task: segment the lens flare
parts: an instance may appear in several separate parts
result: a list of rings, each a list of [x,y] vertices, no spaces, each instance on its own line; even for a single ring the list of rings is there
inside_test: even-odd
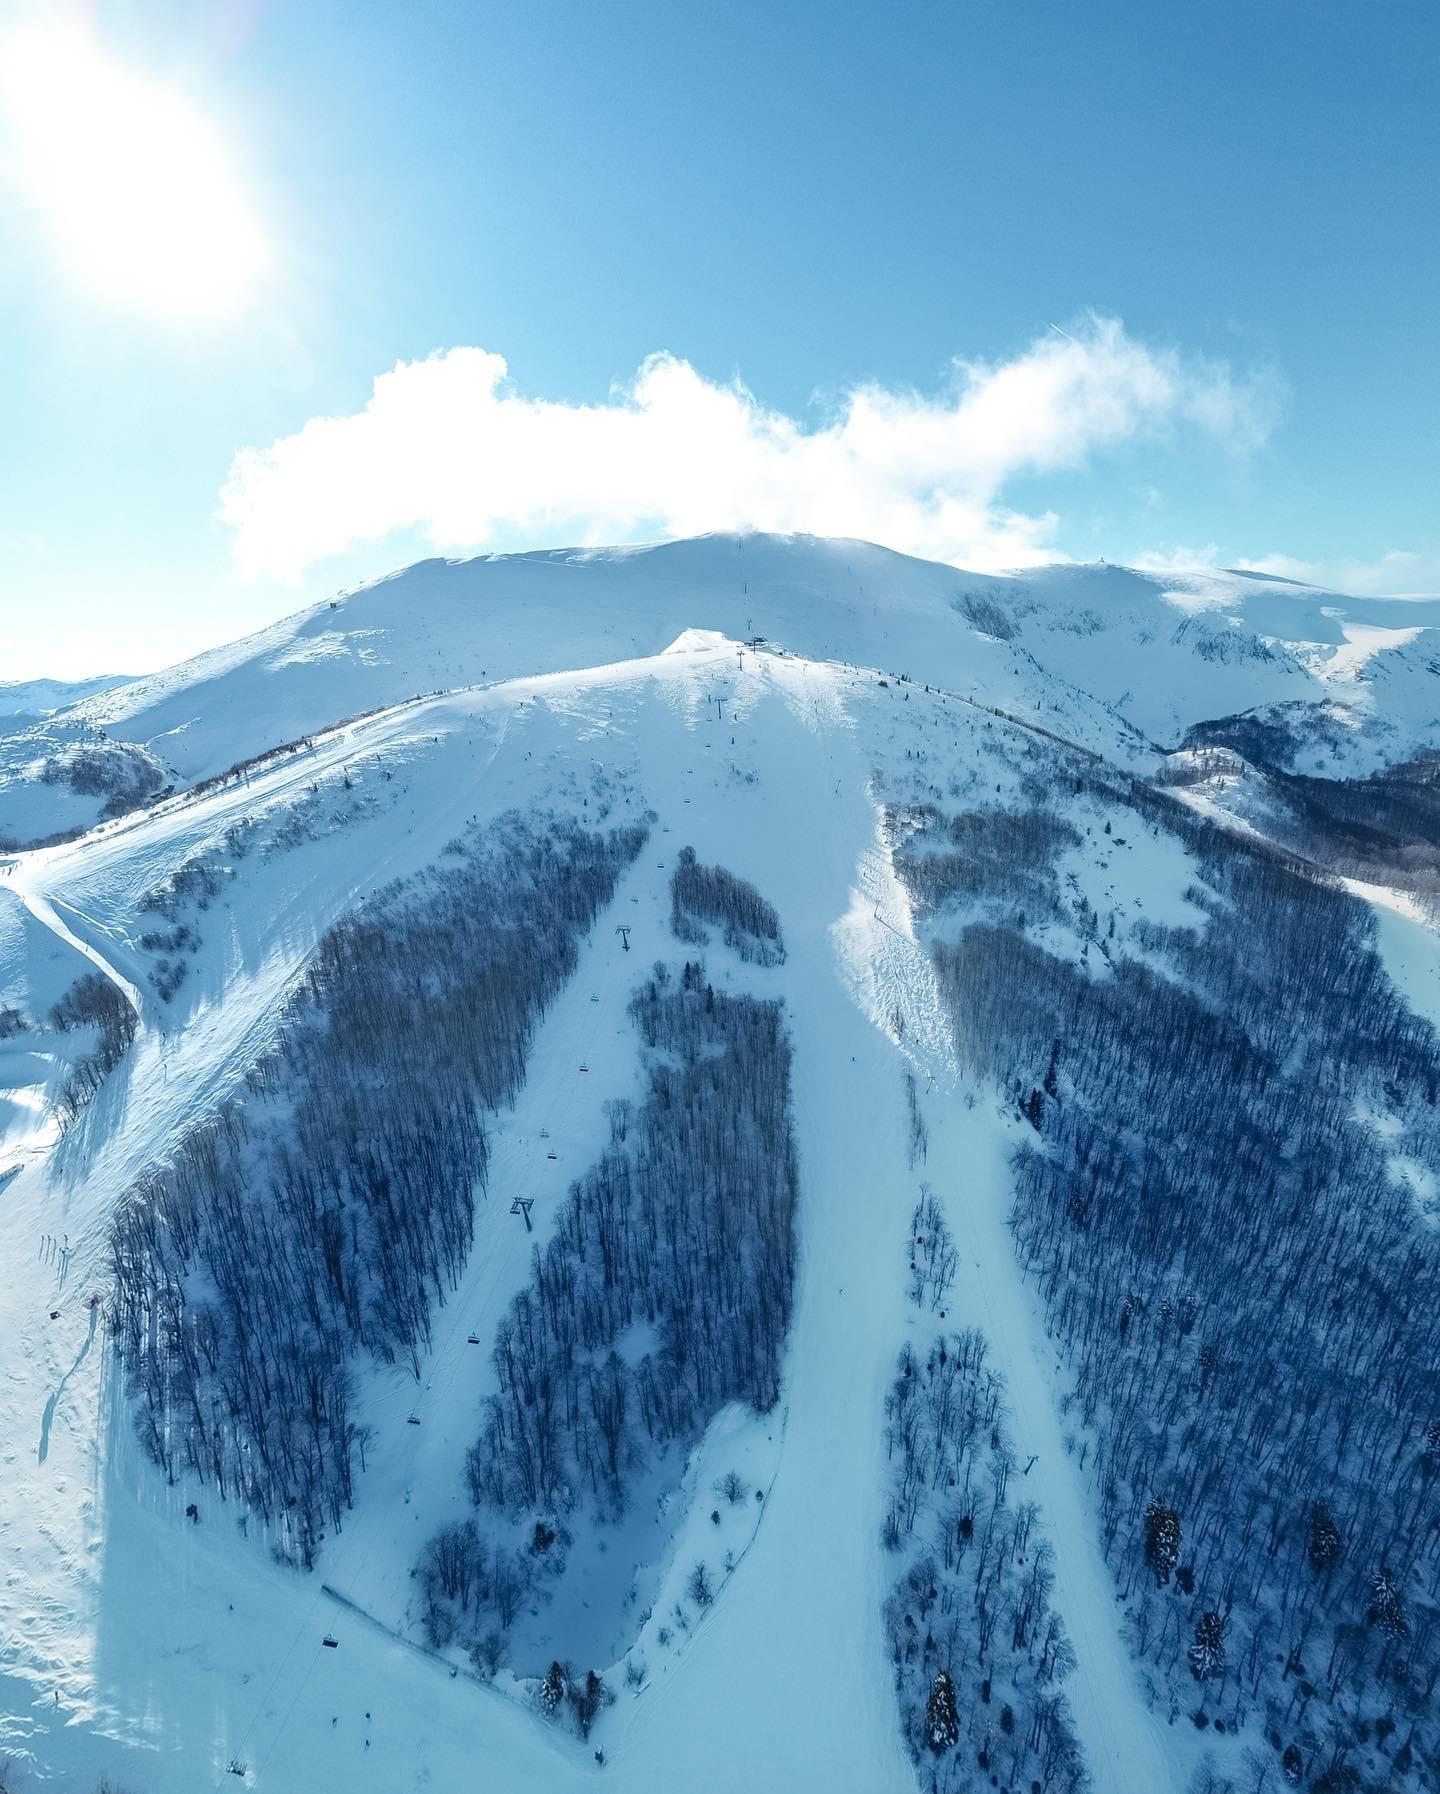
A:
[[[266,263],[265,243],[253,209],[220,136],[183,93],[107,57],[87,35],[75,29],[20,28],[0,40],[0,90],[11,184],[37,213],[70,280],[91,297],[169,319],[217,318],[240,310],[252,296]]]

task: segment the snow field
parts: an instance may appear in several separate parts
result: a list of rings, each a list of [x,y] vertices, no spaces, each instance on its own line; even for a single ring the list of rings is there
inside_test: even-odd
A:
[[[903,1339],[934,1337],[905,1297],[906,1230],[922,1178],[942,1200],[962,1258],[945,1325],[979,1325],[1005,1378],[1024,1487],[1057,1551],[1055,1601],[1080,1659],[1066,1690],[1099,1794],[1179,1794],[1198,1744],[1150,1714],[1128,1654],[1078,1462],[1064,1448],[1062,1372],[1006,1232],[1013,1125],[956,1068],[936,983],[882,839],[875,767],[923,740],[940,787],[978,771],[983,790],[1012,778],[976,720],[862,671],[763,652],[690,630],[665,655],[434,698],[351,727],[239,784],[21,860],[0,887],[23,906],[31,962],[38,927],[66,967],[98,964],[136,995],[145,1026],[84,1119],[52,1151],[34,1137],[0,1198],[0,1576],[0,1746],[28,1754],[37,1785],[87,1790],[102,1771],[146,1794],[246,1787],[297,1793],[473,1787],[561,1794],[599,1775],[618,1790],[910,1792],[916,1779],[901,1747],[881,1617],[893,1567],[882,1551],[884,1398]],[[355,1509],[309,1578],[274,1563],[209,1491],[165,1485],[139,1448],[84,1299],[103,1285],[106,1224],[116,1196],[229,1090],[266,1044],[285,994],[322,929],[372,889],[432,861],[466,819],[557,806],[596,823],[606,801],[616,822],[655,810],[651,839],[583,948],[579,970],[539,1025],[517,1103],[493,1122],[489,1183],[464,1280],[435,1318],[435,1342],[418,1384],[402,1370],[360,1367],[361,1414],[377,1431]],[[653,960],[690,955],[724,988],[781,997],[792,1044],[802,1256],[780,1405],[761,1419],[726,1411],[673,1482],[662,1521],[647,1511],[606,1539],[615,1562],[641,1565],[621,1632],[605,1629],[617,1585],[591,1538],[558,1600],[592,1601],[572,1622],[617,1697],[585,1748],[508,1696],[382,1630],[412,1627],[410,1565],[437,1524],[469,1512],[459,1473],[489,1384],[492,1335],[568,1185],[606,1140],[605,1100],[638,1090],[639,1060],[625,1005]],[[282,819],[318,780],[329,805],[346,771],[375,805],[279,854],[247,856],[199,923],[204,945],[172,1006],[146,988],[135,901],[195,851],[222,851],[227,827],[258,812]],[[775,969],[744,965],[722,945],[687,950],[668,934],[668,873],[684,845],[752,883],[779,911],[788,957]],[[1189,865],[1156,842],[1106,840],[1101,815],[1075,815],[1092,833],[1065,868],[1094,907],[1179,921]],[[1418,1007],[1440,1008],[1433,936],[1412,919],[1380,915],[1382,951]],[[927,1162],[911,1170],[902,1071],[913,1066],[930,1135]],[[730,1467],[767,1494],[731,1516],[712,1489]],[[719,1592],[702,1614],[684,1591],[701,1559]],[[38,1246],[47,1234],[72,1242],[63,1287]],[[509,1209],[515,1194],[534,1196],[534,1236]],[[375,1618],[372,1625],[328,1597],[326,1583]],[[601,605],[596,630],[623,628]]]

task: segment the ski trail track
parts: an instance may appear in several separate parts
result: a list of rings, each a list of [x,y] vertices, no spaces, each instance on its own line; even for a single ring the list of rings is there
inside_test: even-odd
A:
[[[115,985],[135,1012],[143,1029],[143,1007],[139,989],[118,972],[97,947],[77,933],[61,915],[62,908],[83,924],[95,925],[69,905],[52,899],[23,878],[13,882],[16,893],[23,905],[36,920],[93,965],[99,973]]]
[[[482,1402],[494,1386],[490,1355],[496,1322],[530,1275],[532,1249],[545,1246],[570,1182],[588,1166],[609,1139],[604,1103],[641,1094],[634,1033],[626,1012],[634,988],[662,947],[669,909],[657,900],[664,878],[654,866],[653,840],[619,882],[615,898],[581,947],[577,971],[535,1030],[524,1085],[512,1107],[489,1126],[487,1187],[476,1208],[474,1244],[458,1287],[434,1317],[434,1343],[419,1383],[402,1365],[377,1371],[367,1386],[359,1419],[376,1427],[376,1441],[357,1495],[356,1514],[326,1551],[320,1570],[339,1591],[389,1624],[404,1624],[410,1591],[409,1568],[422,1545],[441,1524],[473,1513],[462,1483],[464,1453],[480,1432]],[[531,1228],[511,1208],[516,1196],[532,1199]],[[621,920],[633,928],[628,952],[614,929]]]
[[[927,1346],[945,1326],[976,1325],[990,1346],[990,1363],[1004,1374],[1019,1467],[1016,1498],[1036,1501],[1041,1523],[1055,1548],[1053,1605],[1065,1621],[1079,1664],[1065,1685],[1083,1752],[1101,1794],[1180,1794],[1173,1744],[1145,1702],[1122,1632],[1123,1618],[1076,1461],[1066,1450],[1058,1402],[1067,1382],[1063,1362],[1045,1330],[1037,1296],[1022,1280],[1006,1222],[1012,1182],[1009,1160],[1020,1138],[991,1091],[961,1074],[934,970],[915,935],[908,899],[881,847],[869,861],[868,895],[875,901],[869,942],[853,944],[849,955],[881,1026],[898,1010],[905,1018],[904,1038],[914,1062],[928,1134],[927,1155],[914,1174],[915,1189],[927,1181],[941,1198],[961,1255],[945,1324],[928,1315],[914,1322],[918,1347]]]
[[[922,1178],[943,1195],[963,1254],[953,1321],[981,1325],[1008,1381],[1020,1462],[1038,1453],[1026,1487],[1057,1546],[1055,1597],[1081,1661],[1067,1688],[1099,1794],[1167,1794],[1177,1783],[1126,1656],[1115,1602],[1055,1409],[1054,1361],[1006,1233],[1009,1134],[991,1099],[957,1078],[931,973],[878,835],[865,744],[846,714],[868,677],[690,636],[655,661],[525,682],[522,719],[515,688],[436,700],[384,721],[396,749],[438,727],[484,730],[456,776],[398,811],[390,857],[349,867],[328,905],[434,856],[465,815],[523,804],[552,759],[644,773],[641,797],[659,814],[648,844],[583,948],[578,972],[537,1028],[525,1089],[493,1126],[488,1195],[478,1204],[475,1247],[460,1287],[441,1310],[420,1383],[393,1369],[367,1377],[361,1404],[378,1437],[352,1516],[308,1579],[269,1562],[210,1491],[164,1487],[134,1441],[107,1353],[83,1354],[76,1326],[41,1337],[48,1374],[31,1365],[0,1380],[6,1474],[15,1419],[33,1470],[20,1507],[36,1515],[36,1536],[11,1536],[15,1503],[0,1521],[0,1560],[41,1563],[37,1599],[5,1602],[0,1699],[12,1736],[62,1773],[127,1777],[154,1794],[247,1786],[279,1792],[478,1788],[561,1794],[601,1772],[589,1754],[517,1706],[322,1606],[322,1577],[388,1624],[402,1622],[415,1549],[442,1520],[465,1510],[460,1463],[478,1428],[493,1333],[568,1185],[605,1141],[604,1099],[636,1092],[639,1067],[625,1005],[654,958],[684,956],[668,930],[668,874],[681,845],[753,882],[780,912],[788,956],[781,968],[745,967],[718,943],[702,954],[716,984],[782,998],[793,1048],[793,1097],[801,1187],[799,1276],[780,1407],[781,1466],[743,1566],[642,1700],[623,1690],[600,1726],[605,1785],[633,1794],[825,1789],[825,1794],[910,1794],[917,1784],[900,1739],[881,1611],[894,1565],[879,1548],[886,1482],[882,1403],[915,1311],[904,1294],[906,1229]],[[56,1165],[57,1188],[29,1170],[0,1199],[0,1250],[29,1246],[59,1188],[86,1202],[96,1269],[111,1195],[252,1057],[303,948],[279,920],[279,934],[227,946],[225,1005],[196,1002],[174,1040],[155,1017],[123,1080],[138,1113],[98,1114],[89,1164]],[[897,1008],[927,1097],[929,1163],[910,1170],[901,1058],[890,1030]],[[32,1480],[43,1407],[67,1369],[73,1374],[50,1427],[43,1483]],[[0,1337],[36,1341],[32,1315],[0,1313]],[[534,1236],[509,1211],[512,1194],[534,1194]],[[269,773],[275,788],[315,775],[303,764]],[[46,863],[34,886],[57,893],[65,869]],[[216,799],[226,815],[254,802],[255,790]],[[202,1526],[179,1519],[190,1498],[206,1509]],[[195,811],[191,821],[216,833],[224,817]],[[613,934],[618,922],[634,925],[628,955]]]
[[[135,893],[164,877],[192,847],[221,838],[230,821],[258,803],[283,801],[317,778],[314,756],[283,760],[263,777],[65,847],[18,858],[6,881],[33,918],[124,989],[144,1019],[130,1049],[80,1119],[48,1153],[30,1155],[0,1193],[0,1262],[36,1266],[34,1278],[0,1278],[0,1468],[10,1497],[0,1507],[0,1678],[12,1662],[25,1676],[0,1703],[0,1714],[22,1715],[42,1689],[54,1721],[108,1706],[95,1684],[97,1642],[105,1616],[104,1580],[115,1560],[106,1510],[130,1448],[127,1426],[114,1436],[105,1418],[109,1354],[88,1351],[88,1296],[105,1285],[107,1223],[115,1199],[227,1094],[269,1043],[290,982],[331,917],[399,871],[433,860],[476,794],[459,782],[397,807],[380,842],[360,838],[338,857],[329,843],[307,844],[265,869],[271,892],[244,910],[218,906],[205,917],[206,949],[175,1006],[149,999],[125,973],[144,963],[106,915],[132,915]],[[506,741],[508,706],[493,727],[474,728],[465,749],[476,767],[487,766]],[[410,720],[385,718],[386,742],[404,763]],[[133,1485],[153,1499],[153,1469],[131,1465]],[[0,1749],[7,1727],[23,1742],[29,1721],[0,1719]],[[45,1240],[64,1241],[69,1251],[58,1268]],[[345,759],[337,741],[330,770],[337,780]]]

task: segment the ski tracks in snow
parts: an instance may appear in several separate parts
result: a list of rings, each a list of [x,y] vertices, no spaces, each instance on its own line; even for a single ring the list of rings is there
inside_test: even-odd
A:
[[[620,906],[659,925],[668,868],[682,844],[752,881],[780,911],[789,958],[775,971],[743,966],[716,945],[711,975],[784,1001],[793,1049],[794,1111],[801,1182],[800,1263],[782,1399],[788,1410],[780,1467],[748,1556],[665,1679],[663,1698],[621,1702],[600,1732],[616,1794],[822,1787],[834,1794],[902,1794],[916,1785],[901,1740],[881,1615],[892,1565],[879,1548],[886,1485],[882,1405],[913,1310],[904,1289],[906,1227],[921,1176],[941,1191],[965,1254],[956,1307],[983,1329],[1008,1382],[1018,1449],[1037,1458],[1028,1482],[1057,1547],[1055,1599],[1081,1659],[1067,1689],[1099,1794],[1174,1794],[1162,1734],[1140,1697],[1080,1480],[1062,1441],[1050,1352],[1004,1225],[1009,1183],[1007,1132],[991,1100],[967,1090],[955,1067],[941,996],[892,865],[853,712],[864,678],[719,642],[692,642],[656,661],[534,683],[561,710],[568,686],[596,688],[583,725],[595,757],[641,766],[659,820]],[[71,1408],[100,1400],[95,1360],[77,1336],[42,1432],[46,1476],[81,1478],[106,1508],[103,1546],[89,1516],[61,1541],[60,1592],[94,1606],[96,1663],[82,1649],[72,1676],[76,1701],[121,1704],[120,1733],[145,1720],[171,1749],[147,1768],[91,1752],[83,1761],[169,1789],[226,1785],[224,1749],[244,1746],[272,1791],[461,1785],[483,1752],[487,1785],[557,1794],[588,1780],[591,1765],[520,1710],[457,1682],[381,1637],[348,1632],[341,1662],[318,1646],[314,1592],[226,1541],[219,1526],[180,1529],[141,1471],[130,1489],[123,1465],[98,1472]],[[596,1142],[590,1058],[583,1105],[572,1106],[572,1052],[616,1044],[627,990],[669,940],[615,955],[612,910],[536,1040],[535,1079],[498,1135],[490,1198],[477,1221],[504,1258],[478,1255],[438,1327],[432,1391],[375,1390],[412,1463],[382,1467],[333,1553],[343,1586],[390,1613],[402,1604],[417,1535],[459,1495],[445,1492],[474,1422],[475,1396],[458,1397],[529,1257],[508,1201],[513,1179],[554,1175],[557,1191]],[[128,1081],[137,1107],[82,1180],[98,1239],[103,1202],[252,1052],[295,964],[291,940],[226,975],[224,1000],[197,1009],[165,1070],[157,1015]],[[500,691],[437,701],[383,727],[396,734],[484,711],[494,731],[464,770],[486,776],[507,735],[505,802],[528,802],[542,783],[541,750],[564,749],[565,718]],[[487,809],[470,781],[428,790],[429,808],[396,813],[384,836],[399,861],[421,863],[469,808]],[[897,1045],[918,1071],[931,1134],[929,1164],[912,1172]],[[125,987],[35,881],[33,914]],[[361,838],[325,876],[366,887],[380,874]],[[309,928],[338,895],[328,886],[303,894]],[[423,1427],[406,1431],[402,1405],[418,1396]],[[57,1614],[47,1658],[69,1648]],[[30,1482],[31,1525],[48,1497]],[[402,1513],[377,1512],[387,1484]],[[314,761],[274,778],[314,777]]]
[[[961,1253],[951,1311],[984,1331],[995,1365],[1006,1377],[1014,1438],[1022,1461],[1033,1458],[1024,1493],[1036,1502],[1055,1549],[1054,1605],[1069,1631],[1079,1664],[1065,1686],[1084,1754],[1100,1794],[1178,1794],[1178,1775],[1162,1726],[1146,1705],[1122,1630],[1123,1620],[1076,1463],[1065,1448],[1057,1403],[1065,1373],[1058,1353],[1045,1334],[1037,1299],[1021,1277],[1005,1218],[1009,1208],[1011,1134],[991,1091],[974,1086],[958,1065],[940,988],[928,956],[915,936],[910,906],[877,825],[876,845],[862,863],[863,902],[854,906],[836,935],[851,990],[879,1029],[898,1042],[918,1073],[929,1136],[922,1176],[942,1198]]]

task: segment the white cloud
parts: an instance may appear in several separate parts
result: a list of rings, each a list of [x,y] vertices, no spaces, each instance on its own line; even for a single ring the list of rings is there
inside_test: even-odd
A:
[[[1213,542],[1200,548],[1176,547],[1146,551],[1136,555],[1129,564],[1139,571],[1162,574],[1183,573],[1212,568],[1223,564],[1225,558],[1220,547]]]
[[[1054,557],[1055,514],[1018,512],[1002,503],[1003,489],[1017,476],[1081,466],[1095,451],[1188,428],[1243,454],[1264,440],[1278,413],[1281,393],[1271,376],[1237,377],[1229,367],[1138,343],[1116,319],[1089,318],[1070,335],[1055,331],[1004,363],[955,361],[946,390],[934,396],[859,386],[813,427],[763,405],[741,384],[717,385],[671,354],[656,355],[601,405],[572,405],[524,397],[513,389],[503,357],[478,348],[456,348],[378,376],[363,412],[317,419],[266,449],[245,449],[234,460],[219,504],[242,572],[291,578],[316,561],[404,529],[420,530],[443,552],[474,550],[500,539],[592,544],[741,527],[864,537],[909,551],[976,567],[1016,566]]]
[[[176,83],[167,83],[112,57],[79,16],[16,26],[0,34],[0,197],[12,191],[31,208],[73,283],[91,298],[128,307],[168,322],[215,320],[234,314],[253,292],[269,260],[264,234],[230,152],[206,111]]]
[[[1221,566],[1283,578],[1346,594],[1396,597],[1430,595],[1440,592],[1440,556],[1393,549],[1370,561],[1354,558],[1306,559],[1278,552],[1255,557],[1233,556],[1214,543],[1198,548],[1179,547],[1142,554],[1133,563],[1143,571],[1169,573]]]
[[[1440,592],[1440,556],[1425,556],[1412,551],[1393,549],[1370,561],[1352,558],[1329,560],[1308,560],[1275,552],[1255,559],[1238,559],[1232,563],[1237,569],[1275,575],[1362,596],[1401,596]]]

